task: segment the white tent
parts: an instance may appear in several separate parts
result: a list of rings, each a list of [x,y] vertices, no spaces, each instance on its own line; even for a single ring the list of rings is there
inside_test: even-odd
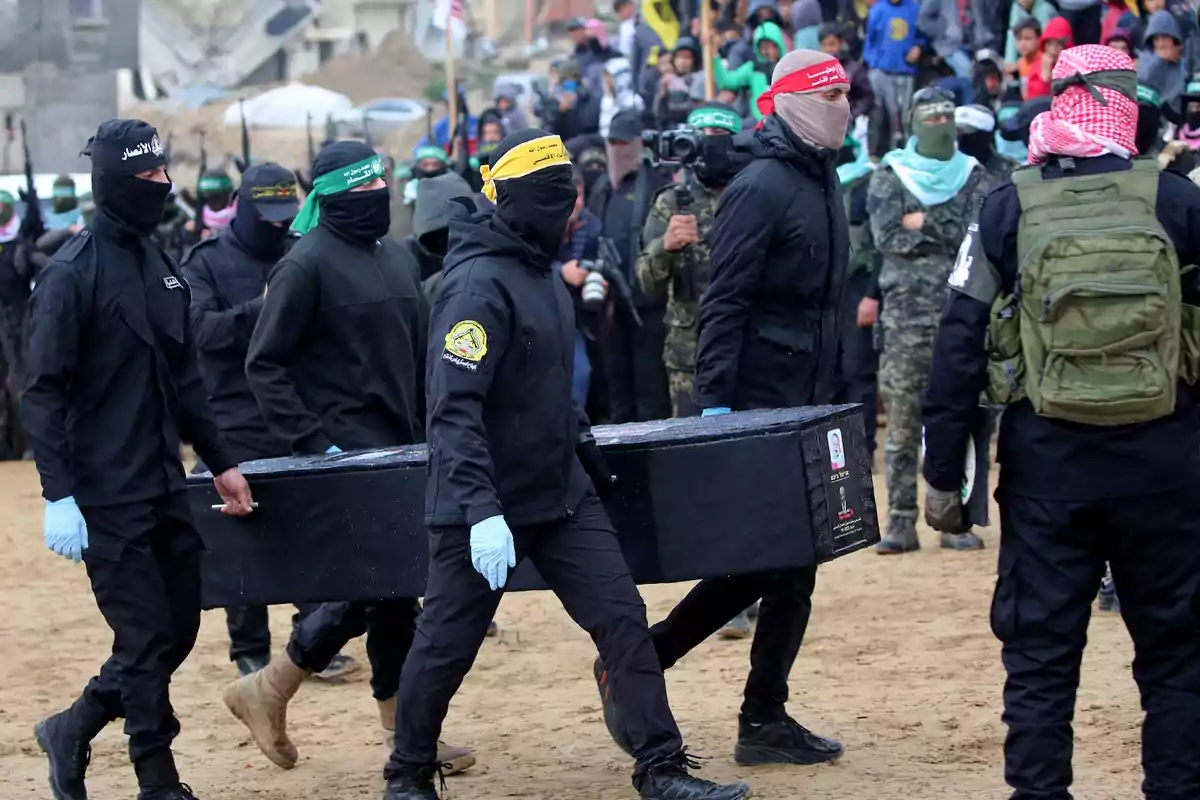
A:
[[[264,93],[244,102],[244,111],[248,126],[255,128],[286,127],[303,128],[309,115],[315,120],[322,121],[329,115],[353,109],[353,103],[346,96],[321,88],[294,83]],[[238,102],[234,102],[225,110],[224,119],[225,125],[240,125],[241,113]]]

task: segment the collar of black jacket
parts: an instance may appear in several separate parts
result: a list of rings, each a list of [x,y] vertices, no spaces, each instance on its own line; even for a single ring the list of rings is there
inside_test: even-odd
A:
[[[451,210],[449,221],[448,250],[444,263],[444,271],[448,272],[458,266],[478,258],[513,260],[538,271],[549,271],[551,263],[545,256],[527,244],[495,216],[491,208],[480,211],[474,210],[474,203],[468,198],[450,200]]]
[[[797,137],[775,116],[770,115],[763,118],[761,126],[754,129],[737,134],[734,143],[735,148],[744,150],[756,158],[767,158],[787,161],[807,170],[816,176],[825,177],[836,157],[838,151],[817,149],[803,142]]]

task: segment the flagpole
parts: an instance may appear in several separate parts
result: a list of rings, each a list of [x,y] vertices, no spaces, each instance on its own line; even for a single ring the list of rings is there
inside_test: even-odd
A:
[[[445,69],[448,98],[448,112],[450,141],[447,150],[448,156],[452,156],[454,151],[458,118],[458,96],[455,75],[455,66],[452,15],[450,11],[451,0],[447,0],[447,16],[445,22],[445,45],[446,49],[445,64]]]
[[[711,5],[710,0],[701,0],[701,46],[704,74],[704,88],[706,101],[711,101],[715,94],[715,80],[713,62],[712,34],[711,21]]]

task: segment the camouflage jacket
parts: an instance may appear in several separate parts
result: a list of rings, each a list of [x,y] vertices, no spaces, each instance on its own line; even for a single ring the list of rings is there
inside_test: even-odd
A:
[[[991,179],[984,169],[976,167],[959,193],[948,202],[926,208],[909,192],[891,169],[882,167],[872,175],[869,188],[868,204],[871,232],[876,247],[882,255],[882,267],[879,280],[884,309],[882,322],[885,328],[906,325],[936,328],[947,292],[947,281],[968,226],[975,217]],[[905,215],[917,211],[925,212],[923,228],[916,231],[905,229],[900,222]]]
[[[643,247],[637,263],[637,278],[642,291],[650,298],[661,298],[665,292],[668,300],[665,320],[667,327],[664,361],[669,370],[693,372],[697,346],[697,320],[700,298],[707,287],[709,278],[710,237],[719,193],[695,183],[692,188],[693,202],[691,211],[697,218],[699,242],[680,252],[668,252],[662,246],[670,217],[676,214],[677,202],[673,186],[667,187],[656,196],[643,230]],[[683,269],[691,261],[692,286],[688,287]],[[689,297],[688,288],[693,289]]]

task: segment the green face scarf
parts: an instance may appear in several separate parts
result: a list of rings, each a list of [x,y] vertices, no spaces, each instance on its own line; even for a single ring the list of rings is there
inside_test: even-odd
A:
[[[302,235],[309,232],[319,222],[319,197],[338,194],[368,183],[384,176],[385,172],[381,156],[376,155],[345,167],[339,168],[314,179],[313,185],[290,228]]]
[[[957,130],[954,118],[954,104],[950,101],[937,101],[918,105],[913,109],[913,133],[916,138],[916,151],[925,158],[948,161],[954,156],[956,150]],[[932,123],[927,120],[942,118],[942,122]]]

